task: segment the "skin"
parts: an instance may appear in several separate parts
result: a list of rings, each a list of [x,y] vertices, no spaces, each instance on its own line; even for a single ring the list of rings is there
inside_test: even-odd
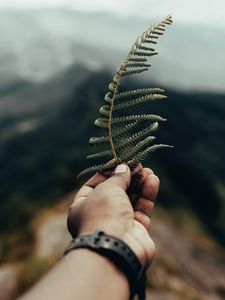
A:
[[[147,269],[150,265],[155,255],[155,247],[153,242],[148,233],[151,223],[151,218],[155,202],[159,187],[159,179],[154,174],[152,170],[139,165],[135,171],[141,174],[138,190],[136,194],[129,193],[128,189],[130,185],[132,175],[129,169],[126,165],[119,165],[113,174],[100,174],[98,173],[85,183],[77,194],[69,212],[68,219],[68,227],[70,232],[73,237],[83,234],[91,233],[97,229],[102,230],[124,241],[135,253],[141,262]],[[69,253],[38,283],[27,293],[19,300],[38,300],[42,299],[55,300],[66,300],[83,299],[87,300],[95,298],[99,300],[108,299],[129,300],[129,286],[126,276],[107,259],[87,249],[79,249]]]

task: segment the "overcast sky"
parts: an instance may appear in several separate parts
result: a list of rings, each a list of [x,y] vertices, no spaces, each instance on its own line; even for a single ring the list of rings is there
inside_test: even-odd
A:
[[[133,15],[137,17],[164,17],[165,15],[172,14],[174,18],[178,21],[197,23],[207,24],[210,26],[223,26],[225,29],[225,0],[138,0],[140,1],[134,0],[6,0],[0,0],[0,8],[23,8],[64,7],[87,11],[106,11],[124,15]]]

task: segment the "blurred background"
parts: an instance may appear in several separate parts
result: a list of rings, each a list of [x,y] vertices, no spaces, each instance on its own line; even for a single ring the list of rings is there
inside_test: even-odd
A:
[[[153,219],[151,232],[157,247],[157,257],[149,273],[148,288],[148,297],[154,300],[210,300],[225,299],[225,165],[224,161],[225,139],[225,6],[224,0],[191,0],[187,1],[173,0],[107,0],[7,0],[0,0],[0,200],[0,300],[11,300],[28,288],[54,264],[65,248],[70,238],[66,230],[66,216],[69,205],[82,182],[76,180],[76,175],[89,164],[85,158],[89,151],[88,139],[96,133],[93,122],[98,115],[98,110],[113,74],[129,50],[136,37],[151,24],[159,21],[171,13],[175,21],[155,48],[160,54],[149,61],[154,66],[144,75],[125,82],[126,88],[141,87],[160,87],[165,89],[169,100],[149,105],[149,111],[166,117],[168,122],[162,125],[157,133],[159,142],[175,145],[174,150],[162,150],[152,155],[146,163],[161,178],[161,188]]]

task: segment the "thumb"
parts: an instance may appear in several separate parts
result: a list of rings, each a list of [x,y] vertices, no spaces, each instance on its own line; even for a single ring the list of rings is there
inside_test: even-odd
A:
[[[130,184],[131,178],[131,174],[130,170],[128,166],[124,164],[121,164],[117,166],[115,170],[114,175],[105,181],[105,184],[110,184],[112,187],[112,185],[121,187],[125,192],[128,188]]]

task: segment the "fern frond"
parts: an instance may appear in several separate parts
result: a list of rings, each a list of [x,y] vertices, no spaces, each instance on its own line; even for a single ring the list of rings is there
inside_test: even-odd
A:
[[[111,121],[111,125],[129,123],[130,121],[132,122],[137,121],[135,122],[150,121],[167,121],[167,120],[157,115],[152,114],[150,115],[132,115],[115,118],[114,117]],[[107,129],[110,123],[110,120],[106,118],[99,118],[97,119],[96,119],[94,124],[98,127],[102,128]]]
[[[145,136],[150,134],[158,129],[158,122],[155,122],[146,128],[142,129],[134,134],[127,138],[122,140],[122,142],[119,138],[119,142],[115,144],[115,149],[119,149],[125,146],[127,147],[128,146],[132,143],[134,143],[139,140]],[[95,159],[105,157],[109,157],[112,155],[112,151],[110,150],[107,150],[92,154],[87,156],[87,159]],[[151,141],[155,139],[155,137],[149,136],[149,137],[145,139],[145,143],[143,144],[140,142],[142,144],[140,145],[145,145],[147,141]],[[136,148],[139,144],[135,146]],[[123,156],[120,158],[123,159]],[[132,148],[131,148],[132,150],[134,149]]]
[[[123,123],[122,124],[132,121],[140,122],[145,121],[152,121],[156,122],[157,121],[167,121],[167,120],[157,115],[151,114],[149,115],[134,115],[126,116],[115,118],[113,118],[112,122],[113,126],[115,124]],[[105,119],[107,123],[107,121],[105,118],[104,121]]]
[[[120,66],[108,87],[108,91],[105,96],[105,104],[101,106],[99,112],[102,117],[95,120],[95,125],[107,131],[105,136],[94,137],[89,140],[89,144],[105,148],[98,152],[87,156],[88,159],[101,159],[106,158],[110,162],[103,164],[99,164],[89,168],[80,173],[79,177],[84,176],[97,171],[111,170],[121,162],[127,163],[132,169],[150,153],[161,148],[170,146],[161,144],[152,146],[148,146],[156,138],[150,135],[150,134],[158,129],[158,122],[167,121],[159,115],[152,114],[124,115],[122,112],[139,105],[147,105],[150,101],[166,99],[167,97],[163,94],[165,90],[158,88],[145,88],[126,91],[120,91],[121,80],[125,77],[127,77],[147,71],[152,66],[148,62],[148,58],[158,54],[153,47],[145,44],[151,44],[156,45],[159,39],[164,33],[167,25],[172,24],[172,18],[169,16],[160,23],[149,27],[143,34],[138,37],[124,61]]]
[[[133,70],[127,71],[125,71],[121,72],[121,76],[123,77],[132,75],[136,74],[141,73],[148,70],[148,68],[142,68]]]
[[[158,39],[160,37],[153,35],[149,35],[148,38],[151,39]],[[152,33],[153,33],[153,32],[152,31]]]
[[[92,167],[86,169],[80,173],[79,173],[77,177],[78,179],[91,174],[97,172],[97,171],[100,172],[112,170],[119,164],[113,161],[110,162],[106,163],[107,164],[102,164],[96,165]]]
[[[130,158],[134,156],[133,155],[137,153],[148,144],[152,142],[152,141],[156,139],[154,136],[150,136],[141,141],[133,147],[127,147],[130,143],[134,143],[137,140],[146,135],[146,133],[141,135],[137,135],[132,139],[130,138],[121,145],[115,146],[116,149],[122,148],[122,147],[126,146],[126,150],[124,150],[122,155],[121,156],[122,161],[126,161],[125,160]],[[112,151],[110,150],[105,150],[107,151],[103,151],[92,154],[87,156],[87,159],[96,159],[100,158],[111,157],[112,155]]]
[[[120,127],[116,129],[113,130],[113,138],[117,138],[120,137],[128,132],[130,132],[140,125],[140,123],[138,122],[135,122],[128,124],[122,127]]]
[[[139,56],[150,56],[148,57],[153,56],[159,54],[156,52],[142,52],[138,51],[140,52],[135,52],[134,55]]]
[[[155,51],[154,48],[150,48],[145,46],[140,45],[138,48],[142,50],[149,51],[155,52],[153,51]]]
[[[159,26],[158,25],[157,30],[162,32],[163,34],[165,31],[165,27],[161,27]]]
[[[131,57],[133,58],[129,58],[128,61],[135,62],[147,62],[147,58],[143,58]]]
[[[152,40],[146,39],[147,40],[143,41],[143,43],[156,44],[157,44],[157,42]]]
[[[164,90],[159,88],[142,88],[144,89],[129,90],[131,91],[122,92],[115,95],[115,98],[116,100],[132,96],[139,95],[155,94],[158,93],[164,93]]]
[[[111,97],[112,93],[110,92],[108,92],[105,96],[104,101],[105,99],[105,102],[109,103],[111,106],[113,98]]]
[[[148,68],[152,66],[150,64],[140,63],[129,63],[129,65],[128,63],[126,67],[129,68],[143,67],[147,67]]]
[[[109,141],[109,137],[107,136],[103,136],[101,137],[93,137],[89,139],[89,144],[92,145],[98,145],[96,146],[103,145],[111,143]]]
[[[157,144],[159,145],[154,145],[150,147],[149,147],[138,155],[133,159],[127,162],[127,165],[132,169],[133,169],[140,163],[151,153],[152,153],[157,150],[161,148],[172,148],[174,147],[169,145],[163,144]]]
[[[149,101],[151,101],[167,99],[167,96],[160,94],[148,94],[148,95],[137,98],[132,100],[126,101],[124,101],[120,104],[115,105],[114,107],[114,111],[120,111],[126,109],[143,104]]]
[[[173,23],[172,18],[173,17],[169,16],[164,20],[163,19],[162,24],[171,25]]]
[[[149,126],[136,132],[126,139],[123,140],[115,143],[115,148],[117,149],[122,147],[125,146],[130,145],[128,144],[133,143],[142,138],[146,136],[146,135],[150,135],[153,132],[157,130],[159,126],[158,122],[155,122]]]
[[[99,113],[103,116],[104,116],[108,117],[109,115],[110,110],[110,106],[108,105],[104,105],[99,109]]]
[[[154,136],[149,136],[142,141],[137,144],[133,147],[128,147],[124,152],[121,157],[122,161],[127,161],[127,159],[130,159],[136,156],[136,154],[140,153],[142,149],[146,147],[146,145],[150,144],[150,143],[156,139]]]
[[[87,159],[94,159],[106,157],[111,157],[112,155],[112,151],[110,150],[106,150],[104,151],[103,151],[89,155],[88,154]]]
[[[151,34],[163,35],[163,32],[162,32],[155,30],[151,32],[153,33]]]
[[[107,129],[108,127],[109,122],[108,119],[103,118],[100,118],[96,119],[94,124],[98,127],[102,128]]]

